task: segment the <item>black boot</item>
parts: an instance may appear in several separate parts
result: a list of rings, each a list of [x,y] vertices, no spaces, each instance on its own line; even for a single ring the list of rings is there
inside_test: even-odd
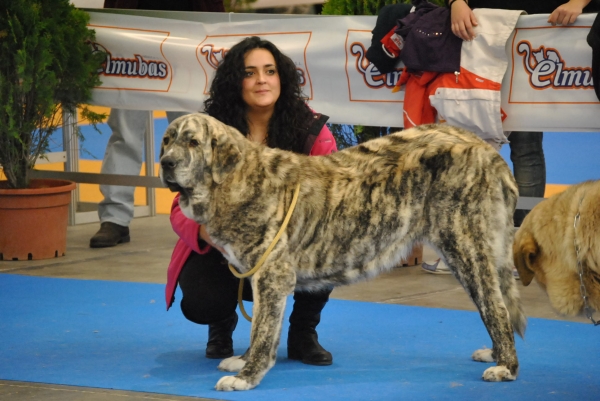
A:
[[[292,313],[289,320],[290,322],[287,347],[289,359],[299,360],[306,364],[312,365],[323,366],[332,364],[332,354],[323,348],[319,343],[316,328],[320,321],[321,312],[328,300],[331,289],[327,289],[316,293],[300,292],[294,294],[294,304]]]
[[[238,320],[237,313],[234,312],[230,317],[215,323],[209,325],[209,336],[206,349],[206,357],[210,359],[221,359],[233,356],[233,345],[232,334],[236,327]]]

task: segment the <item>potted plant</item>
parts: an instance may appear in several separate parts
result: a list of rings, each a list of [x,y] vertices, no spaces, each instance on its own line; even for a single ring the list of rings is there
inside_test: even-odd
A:
[[[30,180],[28,175],[36,160],[48,150],[50,137],[62,124],[62,110],[74,112],[79,108],[82,118],[95,125],[105,117],[81,106],[90,100],[92,88],[100,84],[98,75],[105,55],[91,48],[96,34],[87,28],[89,15],[71,5],[69,0],[0,0],[0,165],[6,180],[0,181],[0,260],[41,259],[65,254],[68,206],[75,183],[62,180]],[[31,207],[39,200],[49,202],[38,216],[31,213]],[[34,200],[24,200],[29,195],[33,195]],[[41,196],[39,191],[50,193]]]

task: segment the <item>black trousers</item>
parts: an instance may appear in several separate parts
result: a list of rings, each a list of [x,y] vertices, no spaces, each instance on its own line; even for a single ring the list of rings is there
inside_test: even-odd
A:
[[[193,252],[185,263],[179,276],[178,283],[182,291],[181,310],[187,319],[198,324],[211,324],[229,318],[237,309],[239,281],[230,271],[226,260],[221,253],[214,249],[209,252],[202,255]],[[310,314],[319,313],[329,298],[332,287],[318,292],[295,292],[294,314]],[[252,290],[249,280],[245,280],[243,296],[244,301],[252,301]],[[297,310],[299,308],[307,311]]]
[[[510,156],[513,166],[514,176],[518,186],[519,196],[544,198],[546,183],[546,168],[545,157],[543,149],[543,132],[512,132],[509,136]],[[514,216],[514,226],[519,228],[529,210],[516,209]]]

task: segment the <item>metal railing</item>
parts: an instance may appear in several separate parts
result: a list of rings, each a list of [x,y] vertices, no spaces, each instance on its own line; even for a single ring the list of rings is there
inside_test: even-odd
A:
[[[112,174],[84,173],[79,171],[79,141],[76,132],[77,121],[74,115],[68,112],[63,112],[63,146],[64,152],[58,152],[48,155],[49,159],[54,160],[57,154],[63,154],[65,166],[64,171],[32,170],[29,175],[33,178],[50,178],[70,180],[79,183],[115,185],[146,187],[146,193],[147,205],[134,207],[134,217],[156,216],[156,196],[154,188],[164,187],[159,178],[154,175],[155,164],[154,133],[154,124],[153,113],[149,110],[144,140],[145,170],[146,176],[118,175]],[[69,207],[69,225],[99,222],[97,211],[76,211],[80,202],[79,187],[72,192],[72,198]]]
[[[144,151],[146,163],[145,176],[122,175],[79,172],[79,142],[76,133],[76,118],[70,113],[64,112],[63,117],[63,142],[64,152],[58,152],[48,155],[50,160],[65,161],[65,171],[31,170],[31,178],[51,178],[71,180],[77,183],[115,185],[146,187],[147,205],[134,207],[134,217],[156,216],[156,195],[154,189],[163,187],[159,177],[154,176],[155,163],[154,134],[154,126],[153,113],[148,111],[148,118],[144,141]],[[100,221],[96,212],[76,211],[80,201],[78,187],[72,194],[72,199],[69,212],[69,226]],[[544,199],[543,198],[519,197],[517,208],[529,210]]]

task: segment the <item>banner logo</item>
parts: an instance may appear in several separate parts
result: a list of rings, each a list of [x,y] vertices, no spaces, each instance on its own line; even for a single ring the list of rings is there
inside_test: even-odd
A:
[[[357,43],[353,43],[350,47],[351,54],[356,57],[356,70],[362,75],[366,86],[373,89],[378,89],[383,87],[391,89],[395,86],[398,81],[401,74],[401,70],[396,70],[386,74],[382,74],[366,57],[366,50],[364,44],[359,42]]]
[[[541,47],[533,49],[530,42],[525,40],[518,43],[517,48],[518,54],[523,56],[523,62],[525,70],[529,76],[530,85],[536,90],[553,89],[593,89],[592,71],[590,67],[567,67],[565,62],[557,49]]]
[[[165,79],[168,75],[168,67],[166,63],[158,61],[145,60],[141,55],[134,54],[134,58],[113,58],[109,51],[107,53],[106,60],[102,67],[101,75],[134,78],[134,77],[156,79]]]
[[[102,85],[99,89],[114,90],[126,90],[150,92],[169,92],[172,83],[173,73],[170,61],[164,56],[164,44],[169,36],[169,32],[127,28],[116,28],[104,26],[90,25],[96,32],[96,38],[97,42],[92,45],[95,51],[105,51],[105,60],[99,72]]]
[[[404,91],[391,92],[400,78],[402,70],[398,69],[386,74],[381,73],[366,57],[366,50],[370,44],[371,40],[371,32],[360,30],[348,30],[346,41],[346,72],[348,80],[349,100],[361,102],[403,102]]]
[[[214,45],[210,44],[206,44],[200,48],[200,52],[204,57],[209,66],[216,70],[218,66],[223,60],[228,50],[229,49],[221,48],[216,49]]]

